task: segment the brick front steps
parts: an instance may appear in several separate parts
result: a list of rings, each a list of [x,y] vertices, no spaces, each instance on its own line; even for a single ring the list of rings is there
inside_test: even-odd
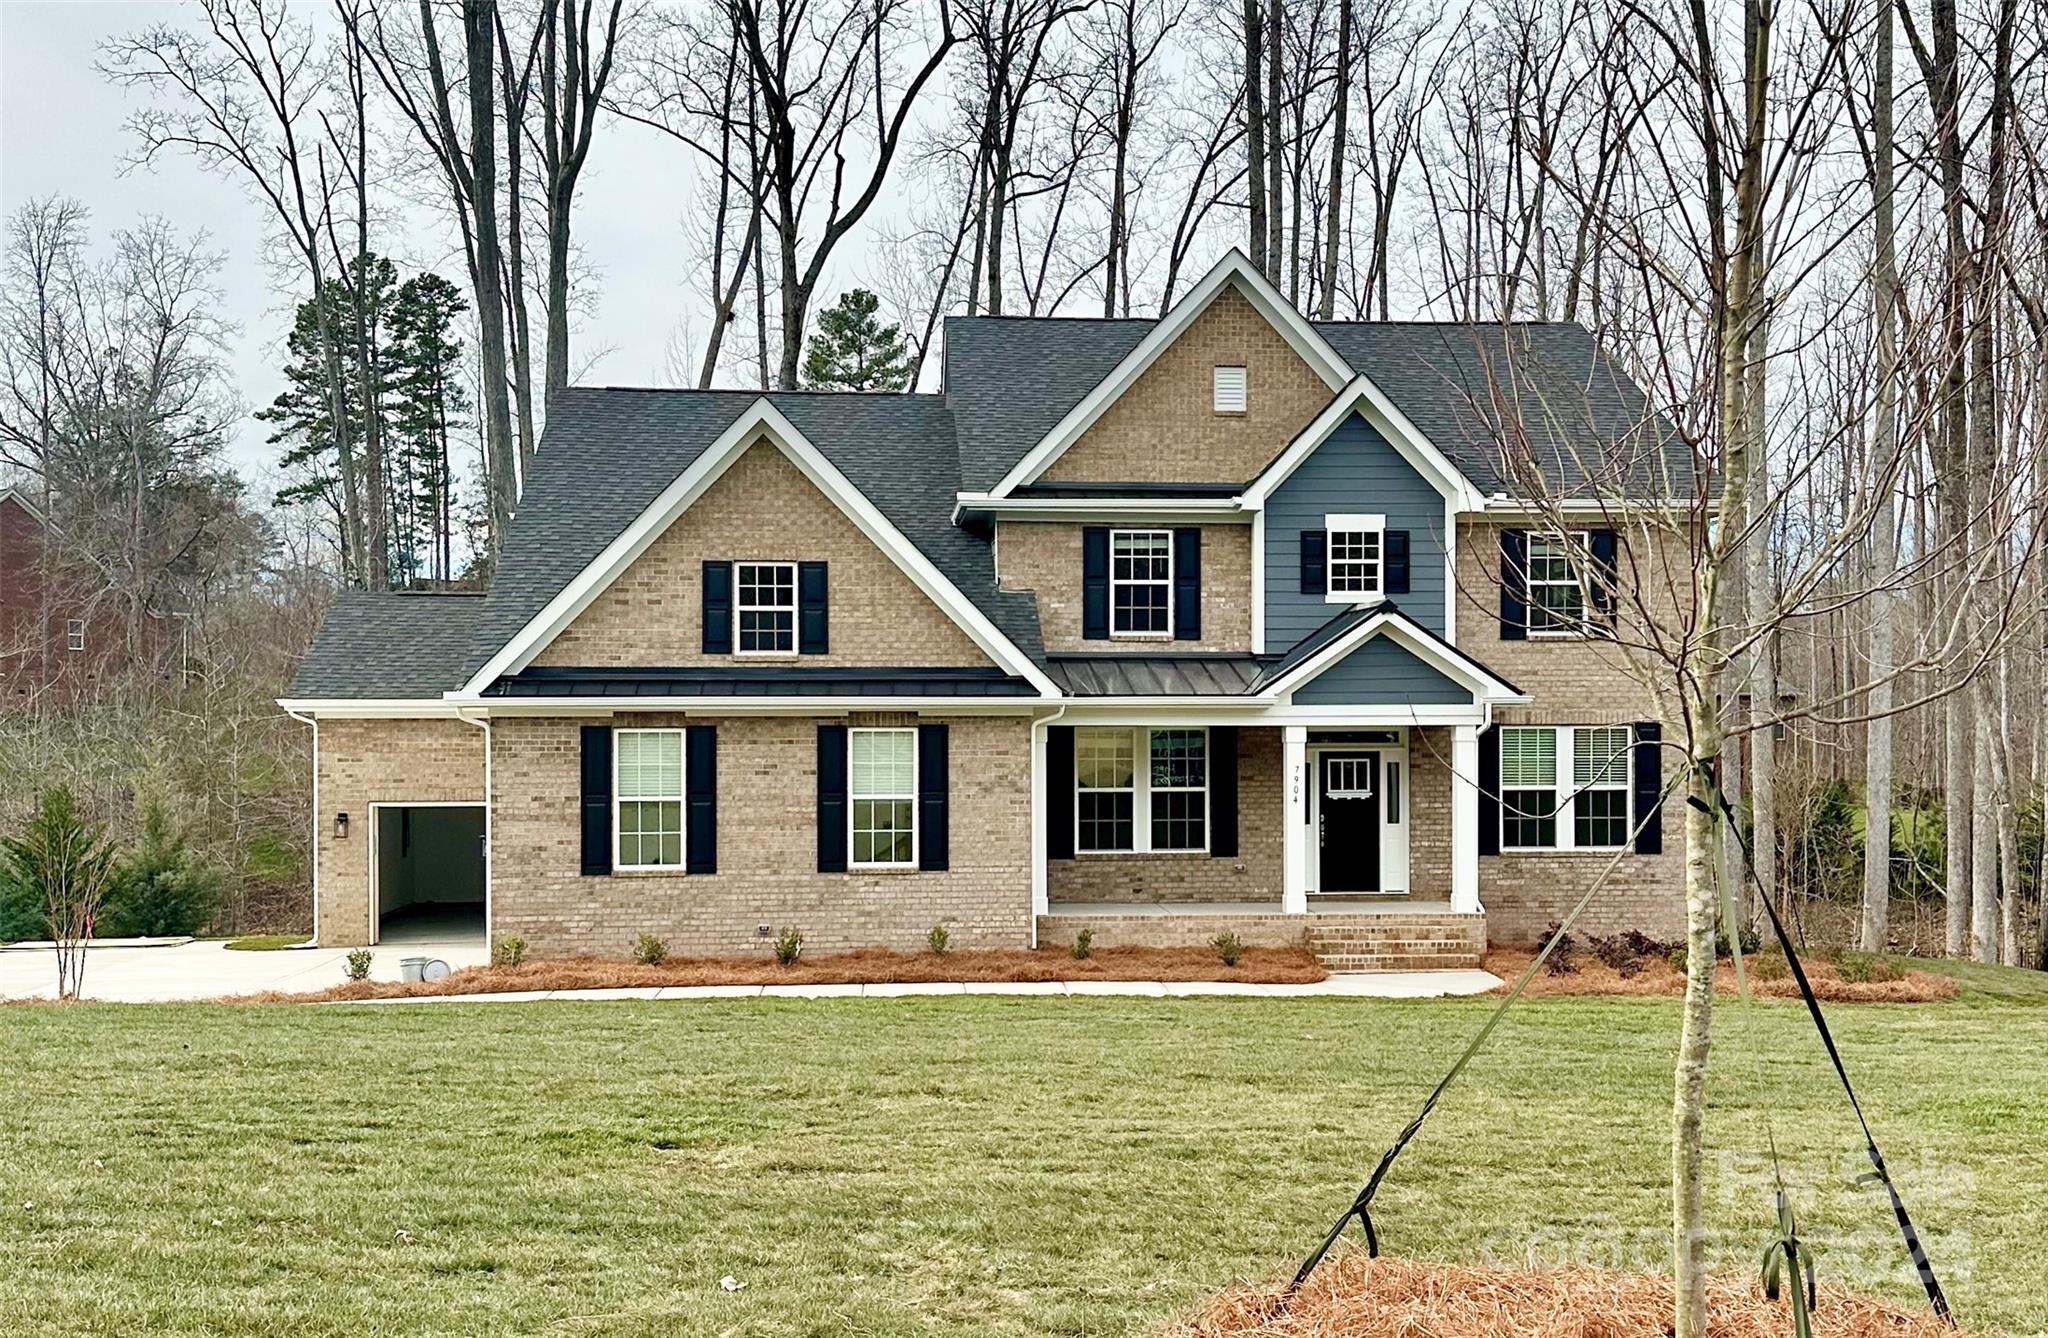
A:
[[[1218,933],[1233,932],[1248,946],[1306,946],[1329,972],[1474,969],[1480,967],[1486,944],[1486,917],[1482,914],[1459,914],[1444,910],[1313,910],[1302,916],[1257,907],[1232,906],[1184,912],[1055,906],[1053,913],[1037,918],[1040,945],[1069,946],[1081,928],[1090,930],[1093,946],[1206,946]]]

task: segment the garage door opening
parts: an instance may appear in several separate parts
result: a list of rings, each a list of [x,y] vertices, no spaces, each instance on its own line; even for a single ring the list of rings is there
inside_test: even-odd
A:
[[[377,858],[376,895],[380,944],[428,943],[482,938],[485,931],[484,847],[484,808],[479,805],[376,805],[374,811]]]

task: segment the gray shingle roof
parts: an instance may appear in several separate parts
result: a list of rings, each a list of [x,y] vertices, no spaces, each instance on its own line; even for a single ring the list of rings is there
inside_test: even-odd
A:
[[[1601,354],[1589,332],[1574,322],[1522,322],[1504,326],[1419,322],[1329,322],[1315,327],[1356,372],[1365,373],[1483,492],[1517,492],[1515,473],[1502,451],[1505,439],[1528,453],[1549,486],[1663,498],[1690,495],[1694,487],[1691,455],[1671,431],[1649,421],[1642,391]],[[1153,321],[955,317],[946,322],[945,392],[958,424],[963,486],[970,491],[989,490],[1144,338]]]
[[[503,550],[467,670],[474,672],[650,505],[662,491],[759,397],[761,392],[570,388],[559,397]],[[989,546],[951,522],[959,478],[951,412],[938,396],[768,392],[767,397],[900,531],[1028,656],[1042,654],[1034,602],[1029,595],[997,593]]]
[[[475,594],[362,592],[343,591],[321,624],[291,683],[289,697],[301,699],[431,699],[460,685],[463,667],[472,653],[476,626],[486,600]]]

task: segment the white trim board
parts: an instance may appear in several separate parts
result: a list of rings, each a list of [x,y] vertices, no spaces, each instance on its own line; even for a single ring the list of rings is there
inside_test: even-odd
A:
[[[1282,699],[1291,705],[1294,692],[1351,654],[1369,640],[1382,634],[1454,681],[1471,689],[1481,705],[1525,705],[1534,700],[1474,661],[1421,631],[1399,611],[1384,610],[1376,612],[1267,686],[1263,695]]]
[[[1153,326],[1152,330],[989,491],[992,498],[1006,498],[1012,490],[1036,480],[1102,416],[1217,297],[1227,285],[1245,297],[1335,393],[1353,378],[1353,370],[1305,317],[1295,310],[1238,248],[1233,248]]]
[[[1457,466],[1403,414],[1369,377],[1361,373],[1352,377],[1243,492],[1241,500],[1247,509],[1262,508],[1269,497],[1356,411],[1459,511],[1481,511],[1486,499]]]
[[[452,698],[473,699],[499,677],[519,672],[635,560],[749,448],[762,440],[773,444],[877,546],[996,663],[1033,684],[1045,697],[1059,696],[1057,686],[945,576],[764,396],[758,399],[696,459],[639,516],[492,657]]]

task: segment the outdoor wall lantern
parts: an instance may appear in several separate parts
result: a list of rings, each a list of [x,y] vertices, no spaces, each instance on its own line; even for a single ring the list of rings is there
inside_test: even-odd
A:
[[[336,839],[346,839],[348,834],[349,814],[345,811],[337,811],[334,820],[334,835]]]

